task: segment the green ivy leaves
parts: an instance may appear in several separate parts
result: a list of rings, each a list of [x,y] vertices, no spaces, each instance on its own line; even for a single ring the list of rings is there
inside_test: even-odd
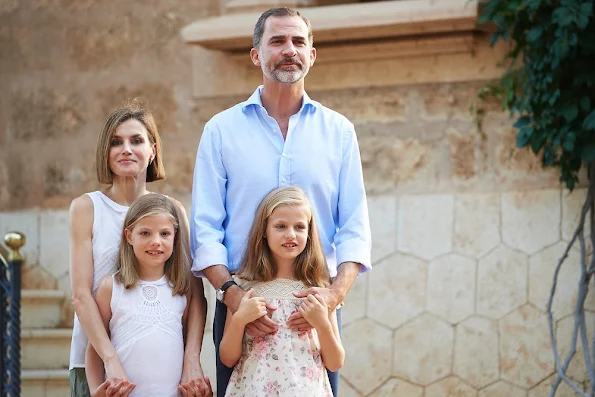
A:
[[[503,109],[507,109],[516,120],[514,127],[518,130],[516,146],[529,149],[541,156],[543,167],[554,166],[560,169],[560,179],[569,189],[573,189],[577,181],[578,172],[584,163],[595,161],[595,49],[595,0],[561,0],[553,2],[548,0],[489,0],[484,6],[480,23],[492,22],[498,28],[491,38],[492,43],[502,40],[510,40],[510,48],[506,60],[509,67],[497,84],[491,84],[479,93],[479,97],[496,96],[501,98]]]

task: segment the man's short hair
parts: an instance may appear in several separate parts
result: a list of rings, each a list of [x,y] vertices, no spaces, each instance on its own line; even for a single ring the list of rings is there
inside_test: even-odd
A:
[[[253,47],[258,49],[262,39],[264,33],[265,25],[266,20],[271,16],[278,17],[289,17],[298,16],[304,21],[307,26],[308,30],[308,39],[311,46],[313,45],[313,34],[310,22],[307,18],[303,16],[296,10],[292,8],[284,7],[279,7],[275,8],[272,8],[266,11],[261,15],[256,23],[254,30],[253,37]]]

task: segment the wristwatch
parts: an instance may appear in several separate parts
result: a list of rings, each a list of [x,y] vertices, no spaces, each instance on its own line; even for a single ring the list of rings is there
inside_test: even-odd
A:
[[[230,280],[226,282],[220,287],[220,288],[216,290],[216,299],[221,302],[223,303],[224,296],[225,292],[230,286],[235,285],[237,286],[237,284],[234,280]]]

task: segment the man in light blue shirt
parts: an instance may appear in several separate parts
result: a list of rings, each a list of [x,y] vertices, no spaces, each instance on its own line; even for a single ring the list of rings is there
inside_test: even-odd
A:
[[[251,60],[263,70],[263,83],[248,100],[214,116],[205,126],[197,154],[193,186],[191,226],[192,271],[198,276],[206,276],[217,291],[217,307],[215,317],[214,334],[217,356],[217,395],[223,396],[232,371],[219,362],[219,344],[222,337],[227,307],[234,314],[245,292],[232,281],[231,273],[238,270],[257,206],[269,191],[280,186],[296,185],[302,188],[313,204],[322,243],[333,282],[329,288],[309,288],[302,296],[316,292],[324,298],[331,312],[343,301],[358,274],[371,268],[371,241],[367,207],[359,149],[353,124],[343,116],[310,99],[304,89],[304,79],[316,58],[310,23],[296,11],[288,8],[275,8],[263,13],[255,27]],[[246,326],[246,332],[254,336],[260,336],[276,331],[277,325],[267,315]],[[289,319],[292,329],[310,329],[309,325],[298,312]],[[329,374],[333,393],[337,396],[338,376]]]

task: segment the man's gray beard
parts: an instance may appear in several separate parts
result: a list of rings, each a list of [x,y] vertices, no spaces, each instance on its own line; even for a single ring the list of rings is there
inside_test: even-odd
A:
[[[262,68],[265,75],[269,78],[276,81],[283,83],[289,84],[297,82],[303,78],[304,78],[308,71],[306,68],[299,68],[299,66],[297,70],[288,71],[284,71],[276,69],[269,70],[264,64]]]

